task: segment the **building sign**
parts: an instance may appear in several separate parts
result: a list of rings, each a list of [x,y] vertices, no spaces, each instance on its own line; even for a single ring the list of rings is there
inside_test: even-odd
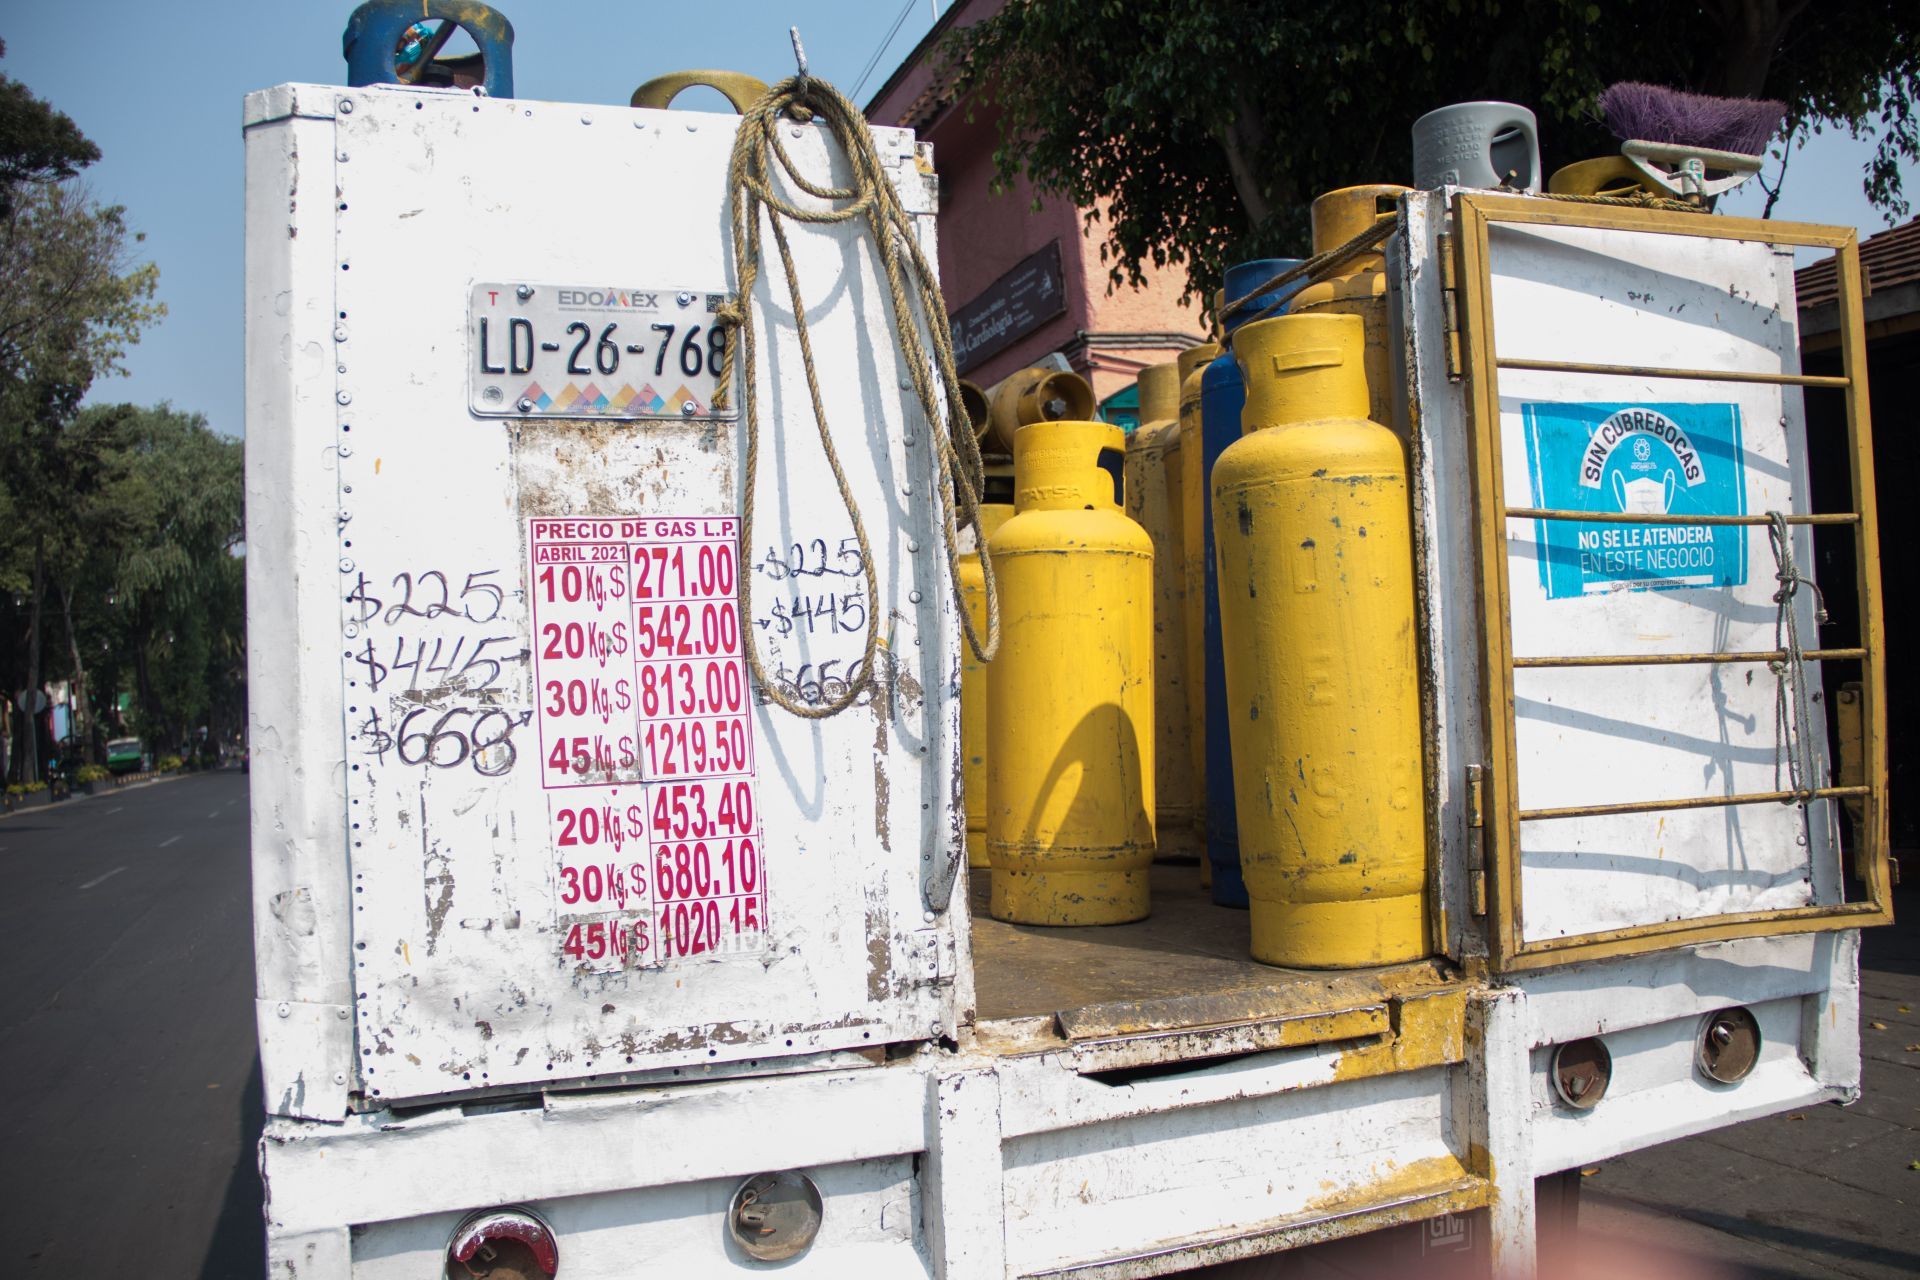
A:
[[[1057,239],[1016,264],[969,303],[950,314],[957,368],[963,375],[1066,310],[1059,244]]]
[[[1533,499],[1542,508],[1623,514],[1678,515],[1744,515],[1746,508],[1740,416],[1734,404],[1554,404],[1522,405]],[[1736,586],[1747,581],[1746,530],[1736,526],[1536,521],[1541,582],[1550,600],[1613,591]]]

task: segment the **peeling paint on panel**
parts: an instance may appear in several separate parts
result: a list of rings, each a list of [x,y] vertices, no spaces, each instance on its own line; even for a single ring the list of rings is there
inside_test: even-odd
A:
[[[427,924],[427,955],[435,955],[447,915],[453,905],[454,877],[450,859],[442,852],[439,840],[433,836],[427,820],[425,781],[420,785],[420,809],[424,902]]]
[[[310,889],[304,885],[294,889],[280,892],[271,897],[269,907],[274,918],[291,934],[308,938],[314,934],[316,926],[316,913]]]

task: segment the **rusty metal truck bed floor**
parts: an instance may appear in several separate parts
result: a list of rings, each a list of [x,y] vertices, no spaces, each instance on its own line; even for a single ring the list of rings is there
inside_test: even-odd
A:
[[[1326,971],[1277,968],[1249,958],[1249,912],[1213,905],[1193,866],[1157,865],[1152,870],[1153,913],[1143,921],[1118,926],[1046,927],[1016,925],[993,920],[988,911],[989,873],[975,869],[970,875],[977,1018],[982,1022],[1045,1016],[1136,1022],[1142,1006],[1151,1006],[1158,1022],[1169,1016],[1183,1025],[1200,1026],[1305,1005],[1322,1008],[1379,998],[1387,990],[1445,980],[1433,962],[1358,970]]]

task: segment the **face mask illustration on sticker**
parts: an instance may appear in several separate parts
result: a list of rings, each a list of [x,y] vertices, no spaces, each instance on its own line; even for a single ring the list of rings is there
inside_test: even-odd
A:
[[[1660,481],[1649,477],[1626,481],[1618,470],[1612,474],[1613,489],[1622,513],[1668,515],[1676,488],[1677,477],[1675,472],[1669,468]]]

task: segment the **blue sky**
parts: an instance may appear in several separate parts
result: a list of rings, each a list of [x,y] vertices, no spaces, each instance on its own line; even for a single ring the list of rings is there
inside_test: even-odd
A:
[[[246,91],[286,81],[344,82],[340,36],[353,5],[345,0],[196,0],[184,5],[102,0],[82,7],[12,0],[0,27],[8,52],[0,68],[73,117],[104,154],[86,177],[99,198],[128,206],[130,224],[148,235],[140,249],[161,266],[160,292],[171,313],[129,356],[126,375],[96,384],[94,400],[172,401],[177,408],[200,410],[221,432],[242,433],[242,161],[239,106]],[[687,66],[744,70],[771,81],[793,70],[786,27],[799,22],[813,70],[851,93],[876,49],[885,48],[856,99],[868,99],[933,23],[932,0],[841,0],[804,4],[756,0],[663,6],[619,0],[503,0],[500,6],[516,27],[515,92],[523,98],[624,104],[636,83]],[[1794,159],[1778,217],[1851,224],[1870,232],[1886,225],[1860,192],[1860,168],[1871,146],[1829,132]],[[1750,184],[1728,211],[1757,214],[1761,195]],[[1908,190],[1920,197],[1920,174],[1907,172]]]

